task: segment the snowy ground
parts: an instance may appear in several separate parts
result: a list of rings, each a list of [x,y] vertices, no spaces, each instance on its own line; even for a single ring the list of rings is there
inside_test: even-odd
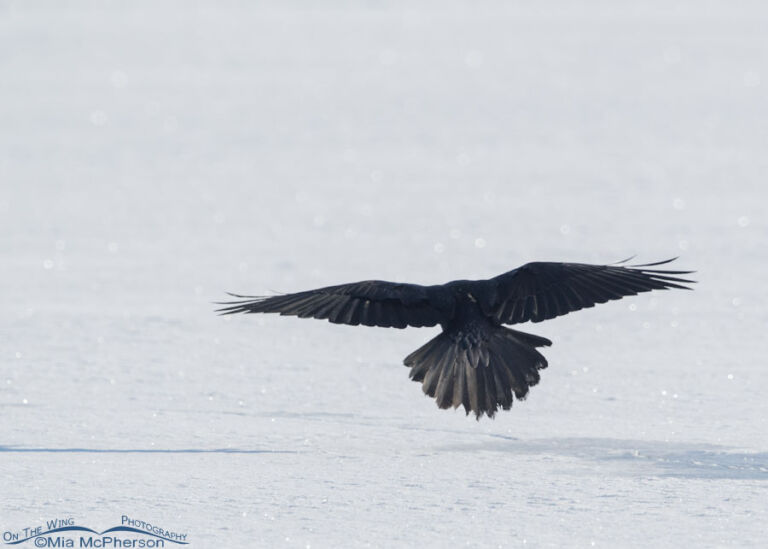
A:
[[[59,517],[104,530],[125,514],[187,533],[192,547],[595,546],[607,547],[764,546],[768,535],[767,264],[768,10],[762,2],[555,3],[511,2],[263,2],[60,2],[0,2],[0,471],[0,533]],[[216,317],[211,304],[225,292],[290,291],[369,278],[435,283],[457,278],[491,277],[530,260],[615,261],[632,254],[649,261],[681,254],[680,267],[698,269],[698,290],[644,295],[524,328],[553,339],[548,368],[526,402],[488,422],[437,408],[408,377],[401,358],[435,334],[435,329],[376,330],[276,317]]]

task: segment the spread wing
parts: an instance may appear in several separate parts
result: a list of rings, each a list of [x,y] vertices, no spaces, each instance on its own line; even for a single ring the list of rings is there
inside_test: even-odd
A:
[[[334,323],[397,328],[434,326],[449,319],[453,315],[454,301],[450,293],[441,286],[424,286],[373,280],[328,287],[296,293],[271,296],[242,296],[230,293],[241,300],[220,304],[228,306],[217,311],[223,314],[246,313],[276,313],[304,318],[326,319]]]
[[[653,290],[674,288],[691,289],[683,284],[695,282],[678,277],[694,271],[679,271],[661,270],[653,268],[670,262],[674,259],[649,264],[628,266],[546,262],[529,263],[509,272],[483,282],[485,297],[483,305],[488,314],[505,324],[515,324],[529,321],[539,322],[612,300]]]

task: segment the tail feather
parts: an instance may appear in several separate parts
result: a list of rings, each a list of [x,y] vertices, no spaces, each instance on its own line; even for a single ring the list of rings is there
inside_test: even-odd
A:
[[[485,368],[478,366],[475,371],[481,372],[485,383],[484,385],[485,407],[486,410],[496,406],[497,400],[495,381],[493,375],[493,368]]]
[[[426,374],[435,360],[440,358],[444,353],[444,349],[435,338],[409,355],[405,360],[410,362],[413,366],[410,375],[414,381],[423,381]]]
[[[467,383],[467,391],[470,404],[470,410],[477,412],[479,410],[485,410],[480,406],[481,398],[481,387],[483,386],[478,383],[478,378],[480,374],[473,370],[469,362],[465,361],[463,366],[464,373]]]
[[[521,400],[526,397],[531,386],[536,385],[540,379],[539,370],[547,367],[547,361],[535,348],[551,345],[551,341],[545,338],[499,326],[488,327],[483,331],[469,335],[442,333],[406,357],[403,363],[411,368],[410,377],[415,381],[422,382],[423,391],[428,395],[435,398],[438,406],[444,408],[463,406],[467,414],[473,412],[478,419],[484,414],[493,417],[499,408],[506,410],[511,408],[514,398]]]
[[[450,406],[453,400],[454,390],[454,385],[456,377],[455,370],[456,372],[455,348],[451,347],[445,354],[445,359],[441,365],[442,372],[437,386],[435,398],[439,407],[446,408]]]
[[[445,354],[437,359],[435,366],[428,369],[424,377],[423,386],[424,392],[434,397],[440,375],[445,367]]]
[[[448,403],[444,403],[443,409],[452,406],[455,408],[462,404],[464,405],[465,410],[469,409],[469,400],[467,390],[467,386],[463,364],[454,363],[454,386],[453,399]],[[440,406],[439,401],[438,404]]]
[[[545,368],[547,365],[547,361],[535,348],[525,345],[521,345],[510,339],[503,339],[497,344],[501,355],[507,359],[502,361],[503,365],[510,370],[514,379],[513,384],[513,388],[517,399],[521,400],[525,398],[528,392],[530,387],[535,385],[540,381],[539,368]]]

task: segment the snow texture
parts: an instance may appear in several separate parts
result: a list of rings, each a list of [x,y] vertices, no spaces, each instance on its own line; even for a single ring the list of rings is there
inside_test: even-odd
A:
[[[187,533],[192,547],[764,547],[768,536],[767,198],[768,148],[768,10],[764,2],[366,2],[59,2],[2,1],[0,5],[0,437],[0,532],[65,515],[96,529],[114,525],[123,513]],[[633,254],[645,262],[681,254],[677,267],[697,269],[697,290],[649,293],[522,328],[555,341],[545,352],[550,365],[527,399],[490,422],[439,409],[409,378],[401,359],[435,334],[437,329],[372,329],[273,316],[218,317],[211,312],[225,290],[246,293],[285,292],[372,278],[427,283],[493,276],[534,259],[609,263]]]

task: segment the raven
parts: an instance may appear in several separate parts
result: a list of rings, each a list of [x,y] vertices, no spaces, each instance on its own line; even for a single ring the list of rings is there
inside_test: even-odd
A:
[[[510,410],[514,398],[522,400],[540,379],[539,370],[547,367],[547,360],[536,348],[551,345],[550,339],[507,328],[501,325],[542,321],[612,300],[653,290],[674,288],[693,289],[684,284],[696,282],[678,277],[695,271],[661,270],[654,268],[677,259],[673,258],[655,263],[625,266],[628,260],[608,265],[549,262],[532,262],[488,280],[460,280],[429,286],[373,280],[326,287],[297,293],[271,296],[248,296],[229,294],[239,300],[220,303],[227,306],[217,311],[223,314],[246,313],[276,313],[304,318],[326,319],[333,323],[396,328],[442,326],[441,333],[405,358],[403,363],[410,368],[410,379],[422,383],[423,392],[434,398],[440,408],[463,406],[467,415],[472,412],[479,418],[484,414],[492,418],[499,408]]]

